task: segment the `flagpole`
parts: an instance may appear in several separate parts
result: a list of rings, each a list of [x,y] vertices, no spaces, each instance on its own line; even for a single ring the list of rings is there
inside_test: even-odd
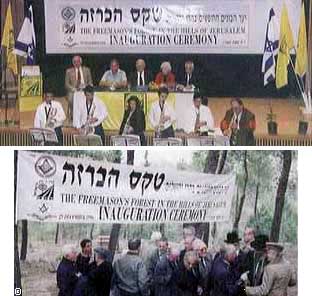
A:
[[[309,103],[306,95],[298,78],[298,76],[295,71],[295,69],[291,56],[289,56],[289,59],[291,63],[291,65],[295,75],[297,84],[298,84],[301,94],[305,104],[306,109],[310,112],[311,112],[311,107]],[[303,82],[303,81],[301,77],[300,77],[302,84]],[[295,48],[293,48],[295,52],[296,55],[296,51]]]
[[[312,31],[312,4],[310,0],[309,9],[309,17],[308,15],[309,20],[308,35],[308,64],[306,76],[306,91],[310,105],[310,106],[312,110],[312,88],[311,84],[312,74]]]

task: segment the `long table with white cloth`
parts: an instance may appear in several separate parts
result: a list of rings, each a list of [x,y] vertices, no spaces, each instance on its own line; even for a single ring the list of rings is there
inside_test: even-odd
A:
[[[130,96],[135,95],[139,98],[146,118],[146,131],[150,132],[153,130],[148,119],[148,115],[152,104],[158,99],[158,95],[156,91],[141,92],[133,91],[95,91],[95,96],[105,104],[109,115],[103,124],[103,129],[111,131],[118,131],[122,121],[125,108],[127,104],[127,100]],[[176,130],[183,130],[185,127],[187,118],[189,118],[189,113],[193,103],[193,92],[170,92],[167,99],[167,102],[172,105],[176,113],[177,120],[175,124]],[[81,90],[74,93],[73,104],[73,126],[78,128],[78,110],[84,107],[86,103],[85,95]],[[220,129],[216,128],[214,133],[220,135],[221,133]]]

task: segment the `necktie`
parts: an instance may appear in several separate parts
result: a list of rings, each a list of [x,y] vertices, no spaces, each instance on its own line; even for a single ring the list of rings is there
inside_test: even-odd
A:
[[[81,77],[80,68],[78,68],[77,79],[77,88],[80,86],[81,82]]]
[[[202,259],[202,263],[204,267],[205,269],[206,267],[206,263],[203,257]]]
[[[185,84],[189,85],[190,76],[191,75],[187,74],[187,83]]]
[[[139,75],[139,86],[143,86],[143,79],[142,74],[144,73],[140,72]]]

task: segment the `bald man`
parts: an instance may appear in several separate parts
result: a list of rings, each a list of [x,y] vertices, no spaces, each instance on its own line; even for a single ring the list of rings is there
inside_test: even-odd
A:
[[[146,64],[144,60],[139,58],[136,62],[136,71],[131,73],[130,73],[128,82],[130,85],[132,89],[145,90],[147,90],[149,84],[153,79],[151,74],[150,76],[150,72],[146,69]]]
[[[74,92],[78,90],[82,90],[85,86],[89,85],[93,85],[93,83],[91,73],[89,68],[85,66],[82,66],[82,59],[79,55],[75,55],[72,60],[72,64],[73,66],[66,70],[65,81],[65,88],[67,92],[68,104],[68,117],[71,121],[72,120],[73,114],[73,100]]]

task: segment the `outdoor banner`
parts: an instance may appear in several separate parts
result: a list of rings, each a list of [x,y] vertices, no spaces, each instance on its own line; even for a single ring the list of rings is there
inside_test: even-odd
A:
[[[236,190],[235,175],[218,175],[179,171],[172,169],[166,169],[132,166],[91,160],[87,158],[74,158],[28,151],[18,151],[16,220],[24,219],[43,222],[92,223],[171,223],[229,221],[232,199]]]
[[[262,0],[212,0],[208,1],[196,0],[192,1],[184,0],[157,0],[153,1],[147,0],[138,1],[122,0],[52,0],[44,1],[45,9],[46,48],[47,53],[194,53],[262,53],[264,46],[266,26],[272,4],[279,21],[281,6],[284,1],[287,5],[293,32],[296,39],[299,23],[301,0],[278,0],[274,1]]]

